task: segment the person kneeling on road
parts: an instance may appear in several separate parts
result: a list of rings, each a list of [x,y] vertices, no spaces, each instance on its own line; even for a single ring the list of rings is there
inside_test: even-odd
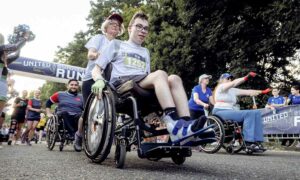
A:
[[[160,105],[164,112],[164,116],[162,120],[166,125],[172,142],[176,141],[177,142],[186,137],[190,137],[203,128],[199,124],[199,119],[191,120],[189,110],[187,97],[180,77],[176,75],[168,75],[165,71],[160,70],[150,73],[150,57],[148,49],[141,46],[149,32],[149,28],[148,17],[142,12],[137,12],[132,18],[129,24],[128,30],[129,34],[129,40],[125,41],[112,40],[108,46],[103,51],[101,56],[95,62],[96,65],[92,71],[92,75],[95,82],[92,86],[92,92],[100,96],[105,85],[105,82],[101,74],[108,64],[111,63],[113,67],[111,75],[110,82],[116,87],[129,80],[132,80],[138,84],[141,88],[148,89],[154,89]]]
[[[65,129],[67,130],[68,134],[71,138],[75,137],[75,141],[74,146],[75,151],[81,151],[82,138],[79,134],[75,134],[78,128],[78,121],[82,113],[83,109],[83,100],[82,95],[78,93],[79,87],[79,82],[74,79],[70,79],[67,86],[67,91],[62,91],[54,93],[48,100],[46,103],[46,112],[48,117],[54,116],[53,115],[50,109],[52,105],[52,104],[56,103],[58,104],[57,109],[57,115],[62,117],[64,124]]]

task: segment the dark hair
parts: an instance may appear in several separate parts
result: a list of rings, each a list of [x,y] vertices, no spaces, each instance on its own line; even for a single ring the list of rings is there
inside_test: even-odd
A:
[[[292,88],[296,90],[300,90],[300,89],[299,85],[294,85],[290,88]]]
[[[77,79],[70,79],[68,82],[69,85],[72,81],[77,81],[75,82],[79,83]]]
[[[148,22],[148,17],[144,12],[140,11],[139,11],[135,13],[131,19],[129,23],[129,26],[132,26],[133,22],[134,24],[135,19],[139,18],[143,20],[147,20]]]

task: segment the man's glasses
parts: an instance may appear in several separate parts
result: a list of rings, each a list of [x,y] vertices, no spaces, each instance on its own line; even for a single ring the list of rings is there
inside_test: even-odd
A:
[[[143,32],[148,33],[149,31],[149,27],[148,26],[144,26],[140,24],[136,24],[135,26],[138,31],[145,31]]]

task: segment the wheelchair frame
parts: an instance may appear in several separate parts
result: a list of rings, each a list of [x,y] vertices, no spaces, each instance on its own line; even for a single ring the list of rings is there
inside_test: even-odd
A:
[[[63,119],[58,117],[59,116],[55,114],[54,116],[50,117],[48,121],[47,120],[46,131],[46,136],[47,148],[51,151],[55,147],[55,143],[58,142],[60,142],[59,149],[61,152],[63,149],[65,144],[69,144],[72,139],[68,138],[67,137],[67,132],[64,127]]]
[[[102,94],[102,101],[100,101],[92,94],[90,95],[86,104],[85,110],[83,118],[84,122],[84,133],[83,144],[86,155],[94,162],[100,163],[105,160],[109,153],[114,139],[116,148],[115,149],[115,164],[117,168],[123,168],[124,166],[126,156],[126,152],[131,150],[131,145],[137,145],[137,153],[139,158],[145,158],[156,161],[162,158],[171,158],[175,164],[179,165],[184,163],[187,157],[192,155],[191,147],[200,145],[192,142],[185,144],[191,137],[174,143],[170,141],[166,143],[142,143],[143,138],[149,138],[157,136],[170,134],[166,129],[157,130],[144,122],[143,117],[151,112],[155,112],[160,115],[160,105],[158,109],[153,108],[148,104],[145,112],[142,111],[143,107],[139,109],[136,94],[132,89],[136,88],[137,85],[133,82],[128,82],[113,91],[111,86],[107,85]],[[126,121],[123,120],[120,125],[116,127],[116,111],[129,115],[132,118]],[[216,141],[215,137],[207,137],[201,140],[200,144],[208,144]],[[214,123],[202,129],[204,133],[208,129],[216,128],[215,127]],[[100,135],[97,140],[92,138],[99,133]],[[212,119],[217,124],[221,123]],[[99,145],[95,150],[95,144]],[[150,92],[144,90],[146,94]],[[143,132],[145,131],[149,132],[146,134]],[[219,125],[218,128],[223,126]],[[145,101],[147,100],[143,97]]]
[[[216,119],[221,122],[224,130],[224,137],[222,142],[219,146],[224,148],[225,149],[227,153],[231,154],[238,153],[243,150],[244,151],[248,154],[258,153],[262,153],[264,151],[256,151],[247,147],[244,140],[242,132],[242,125],[237,122],[230,120],[224,120],[220,117],[215,115],[213,115],[209,117]]]

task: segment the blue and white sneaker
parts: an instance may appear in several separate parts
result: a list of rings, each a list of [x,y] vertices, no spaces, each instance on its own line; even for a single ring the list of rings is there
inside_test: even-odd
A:
[[[200,128],[195,132],[193,132],[191,128],[198,120],[199,119],[187,121],[183,119],[175,120],[174,120],[168,115],[167,115],[163,117],[162,120],[166,124],[168,132],[169,132],[170,136],[172,142],[177,142],[188,137],[190,137],[192,138],[188,138],[189,141],[193,141],[193,137],[190,136],[192,136],[200,132],[197,131],[201,131],[202,128]]]

